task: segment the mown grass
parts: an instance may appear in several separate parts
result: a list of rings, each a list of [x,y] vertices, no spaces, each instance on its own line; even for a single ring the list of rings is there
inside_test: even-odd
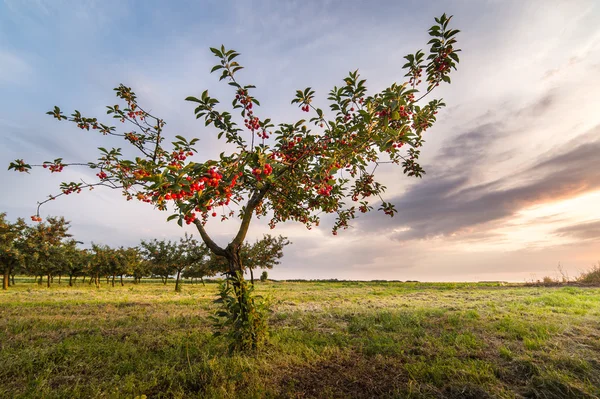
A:
[[[184,285],[182,293],[174,293],[172,285],[146,284],[95,288],[82,284],[69,288],[64,283],[47,288],[17,281],[17,285],[0,294],[0,398],[132,398],[143,395],[152,398],[364,397],[433,398],[591,398],[600,397],[600,289],[579,287],[504,287],[493,284],[449,284],[338,282],[281,282],[257,283],[257,292],[272,296],[271,335],[267,345],[260,353],[228,355],[226,342],[212,336],[208,317],[213,311],[217,285]]]

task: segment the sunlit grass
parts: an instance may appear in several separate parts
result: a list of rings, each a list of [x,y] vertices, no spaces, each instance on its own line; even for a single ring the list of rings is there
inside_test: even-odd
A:
[[[573,287],[504,287],[497,284],[453,284],[338,282],[283,282],[257,283],[257,293],[272,296],[271,335],[267,346],[258,354],[228,355],[225,341],[212,337],[209,316],[213,312],[217,284],[185,284],[181,293],[159,283],[94,288],[86,284],[45,287],[18,280],[17,285],[0,295],[0,397],[129,398],[144,394],[150,397],[207,397],[211,398],[260,397],[507,397],[593,397],[600,395],[600,289]]]

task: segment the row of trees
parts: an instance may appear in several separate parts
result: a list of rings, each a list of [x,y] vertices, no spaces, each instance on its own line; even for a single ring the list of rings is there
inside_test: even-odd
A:
[[[80,248],[81,241],[74,240],[68,232],[70,223],[63,218],[50,217],[45,221],[32,226],[27,225],[22,218],[13,223],[7,220],[5,213],[0,213],[0,268],[3,274],[3,289],[7,289],[14,281],[15,274],[23,274],[38,277],[41,285],[45,276],[48,287],[57,276],[59,284],[63,276],[68,277],[68,283],[71,287],[78,277],[89,278],[88,283],[98,286],[103,278],[114,287],[117,277],[122,286],[124,277],[131,277],[137,284],[143,277],[160,277],[165,285],[170,277],[175,276],[175,289],[180,290],[181,278],[199,279],[203,282],[203,278],[228,271],[226,260],[211,253],[209,249],[190,235],[186,235],[178,241],[156,240],[142,241],[139,246],[113,248],[106,245],[94,244],[88,249]],[[250,272],[253,280],[253,269],[257,268],[270,269],[277,264],[283,255],[283,247],[290,243],[285,237],[267,235],[253,244],[245,243],[242,252],[246,267]]]

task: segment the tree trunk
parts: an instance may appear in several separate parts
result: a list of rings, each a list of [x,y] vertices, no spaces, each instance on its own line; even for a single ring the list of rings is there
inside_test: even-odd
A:
[[[60,285],[61,283],[61,274],[59,274],[58,284]]]
[[[244,279],[243,276],[243,267],[240,255],[240,246],[233,246],[230,244],[226,249],[227,253],[227,257],[229,265],[229,276],[238,276],[238,278],[232,280],[233,289],[236,296],[241,307],[244,308],[242,302],[244,295],[243,289],[244,285],[242,283]]]
[[[180,291],[180,276],[181,272],[180,269],[178,269],[176,279],[175,291],[178,292]]]
[[[4,269],[3,278],[3,290],[7,290],[9,286],[9,273],[8,269]]]
[[[84,285],[87,276],[85,274],[83,277],[83,283]]]
[[[251,284],[254,285],[254,283],[253,268],[251,267],[249,267],[251,278]]]
[[[165,286],[167,284],[168,276],[161,276],[162,281]]]
[[[205,285],[205,283],[202,276],[200,278],[203,285],[204,287]]]
[[[14,286],[15,284],[15,276],[14,272],[11,276],[11,280],[12,284],[10,285]]]
[[[43,279],[43,275],[41,275],[39,276],[38,285],[42,285]]]
[[[78,277],[76,274],[74,277],[73,283],[75,284]]]
[[[99,276],[100,275],[96,274],[95,279],[95,284],[96,288],[97,288],[101,287],[99,285]]]
[[[49,289],[51,281],[51,276],[52,275],[48,274],[47,279],[47,286]]]
[[[121,274],[120,279],[121,286],[124,286],[123,278],[123,274],[122,276]]]
[[[69,284],[68,282],[69,287],[72,287],[73,285],[72,279],[72,275],[69,275]]]
[[[115,283],[115,276],[113,273],[112,280],[112,287],[114,287]]]

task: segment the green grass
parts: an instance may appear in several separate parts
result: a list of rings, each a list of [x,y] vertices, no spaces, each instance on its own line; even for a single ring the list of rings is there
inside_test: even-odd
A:
[[[257,283],[257,293],[272,295],[274,306],[270,317],[271,333],[267,346],[260,353],[245,355],[227,355],[227,343],[212,337],[208,317],[213,311],[217,285],[184,285],[182,293],[174,293],[173,286],[156,283],[95,288],[82,284],[72,287],[54,285],[49,289],[30,282],[17,281],[17,285],[0,294],[0,398],[132,398],[143,395],[152,398],[364,397],[431,398],[600,398],[600,288],[502,286],[495,284],[444,284],[361,282],[283,282]]]

